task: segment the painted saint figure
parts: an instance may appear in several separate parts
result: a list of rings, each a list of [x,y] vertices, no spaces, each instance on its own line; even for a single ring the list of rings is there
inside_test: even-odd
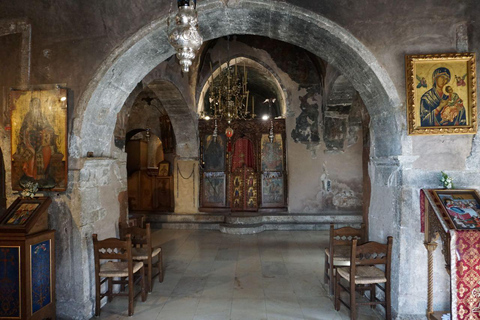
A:
[[[30,102],[29,109],[24,118],[19,133],[19,140],[17,153],[22,157],[22,166],[23,174],[19,182],[21,186],[28,182],[38,182],[42,188],[53,188],[55,185],[54,177],[50,174],[51,164],[51,158],[57,151],[55,140],[56,135],[52,126],[42,112],[40,99],[36,98],[32,98]]]
[[[445,85],[451,80],[451,74],[448,68],[440,67],[435,70],[432,75],[433,87],[422,95],[420,103],[420,114],[422,127],[428,127],[446,125],[466,125],[466,116],[465,112],[461,113],[461,111],[454,120],[442,123],[442,111],[448,104],[448,100],[450,97],[444,90]]]
[[[458,94],[454,92],[451,86],[446,86],[445,91],[449,94],[446,100],[447,104],[441,112],[441,117],[442,119],[440,123],[442,125],[466,125],[466,119],[465,110],[462,99],[458,95]]]

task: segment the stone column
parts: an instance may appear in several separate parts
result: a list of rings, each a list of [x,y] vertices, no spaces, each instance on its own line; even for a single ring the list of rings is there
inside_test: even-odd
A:
[[[56,237],[56,282],[57,314],[59,319],[90,319],[93,313],[95,295],[94,262],[92,234],[97,233],[100,239],[117,236],[118,230],[117,224],[121,205],[119,195],[126,191],[126,167],[124,159],[100,158],[85,158],[71,161],[69,173],[69,185],[66,193],[53,198],[53,202],[49,210],[50,218],[50,227],[57,230]]]
[[[175,161],[173,174],[174,176],[174,187],[175,209],[175,213],[198,213],[199,178],[199,166],[198,160],[192,160],[176,159]]]

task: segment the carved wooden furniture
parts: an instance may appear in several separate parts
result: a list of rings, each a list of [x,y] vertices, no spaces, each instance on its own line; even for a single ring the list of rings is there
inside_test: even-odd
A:
[[[274,136],[273,143],[269,138],[269,133],[271,126],[271,122],[258,119],[241,121],[233,121],[230,125],[225,121],[217,121],[217,127],[218,136],[214,139],[213,134],[216,122],[199,119],[201,169],[200,167],[200,211],[222,211],[230,209],[234,211],[265,211],[286,209],[287,203],[287,181],[285,141],[285,119],[273,119],[273,128]],[[250,140],[253,152],[253,163],[246,161],[244,166],[238,166],[235,157],[235,148],[240,140]],[[233,136],[228,139],[224,133],[229,125],[233,130]]]
[[[48,230],[48,209],[51,199],[46,197],[27,199],[18,198],[4,213],[0,218],[0,319],[55,319],[56,308],[55,301],[55,230]]]
[[[114,296],[128,296],[129,305],[128,306],[128,312],[129,316],[133,315],[134,311],[133,301],[140,293],[142,297],[142,301],[146,301],[145,280],[145,275],[143,262],[139,261],[133,261],[132,256],[132,243],[130,235],[126,235],[126,241],[114,238],[110,238],[100,241],[98,239],[97,234],[93,234],[93,239],[95,263],[96,298],[95,311],[95,315],[100,317],[101,298],[108,297],[109,303]],[[128,284],[128,293],[120,292],[114,294],[113,287],[114,284]],[[101,287],[106,281],[108,285],[107,291],[101,293]],[[140,283],[141,288],[137,294],[134,293],[134,286]],[[101,260],[109,260],[106,262],[101,264]],[[137,275],[137,279],[133,278]],[[120,280],[115,279],[120,278]]]
[[[130,210],[135,211],[157,212],[160,211],[173,211],[174,202],[173,185],[173,177],[171,176],[162,177],[149,175],[146,171],[137,171],[128,178],[129,206]]]
[[[352,320],[357,319],[357,305],[369,305],[373,307],[379,304],[384,305],[386,312],[386,319],[391,320],[391,285],[390,281],[391,277],[391,254],[393,238],[388,236],[387,244],[383,244],[376,242],[368,242],[358,246],[356,238],[351,242],[350,267],[338,267],[336,275],[335,302],[335,310],[340,311],[340,303],[342,303],[350,309],[350,316]],[[356,291],[364,292],[370,290],[370,302],[358,302],[356,299]],[[340,298],[341,290],[347,291],[350,296],[350,303],[348,304]],[[376,286],[385,292],[385,301],[378,300],[376,294]],[[349,285],[345,286],[341,283],[341,279],[346,280]],[[377,268],[377,265],[385,265],[384,269]],[[384,284],[383,288],[377,284]]]
[[[366,236],[366,229],[364,224],[362,222],[361,228],[358,229],[350,227],[346,227],[335,229],[334,224],[330,224],[329,243],[329,247],[325,249],[324,282],[329,284],[329,291],[331,295],[333,295],[335,286],[334,282],[335,276],[335,271],[337,267],[350,265],[350,258],[351,240],[357,239],[360,244],[367,241]]]
[[[146,223],[145,228],[143,228],[136,226],[127,226],[123,223],[119,223],[121,238],[125,239],[127,234],[131,236],[132,250],[132,257],[134,261],[142,261],[147,268],[147,288],[150,293],[153,288],[152,279],[158,275],[159,277],[159,282],[163,282],[163,266],[162,247],[153,247],[152,245],[150,223]],[[156,256],[157,261],[156,264],[157,273],[153,274],[152,270],[153,266],[153,260]]]
[[[161,162],[162,175],[159,175],[159,168],[151,168],[147,167],[148,145],[146,141],[134,140],[127,143],[128,165],[127,169],[128,173],[128,191],[129,207],[130,211],[161,212],[169,212],[173,211],[174,205],[174,193],[173,178],[169,165],[165,166],[165,161]],[[167,169],[166,175],[162,170],[166,167]]]

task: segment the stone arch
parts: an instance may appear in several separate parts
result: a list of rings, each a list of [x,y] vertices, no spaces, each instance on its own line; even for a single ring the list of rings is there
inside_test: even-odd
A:
[[[89,272],[77,269],[82,267],[77,260],[70,259],[71,265],[63,264],[64,268],[81,275],[80,287],[73,289],[65,287],[57,291],[58,296],[79,297],[77,306],[72,307],[72,299],[58,302],[57,312],[71,318],[82,316],[89,319],[92,309],[92,293],[87,286],[93,287],[93,279],[89,277],[93,272],[93,257],[90,241],[93,230],[107,237],[116,234],[113,226],[123,205],[119,199],[126,191],[126,167],[123,153],[115,154],[112,139],[118,112],[134,88],[151,70],[174,54],[174,50],[167,41],[167,16],[148,24],[120,45],[105,61],[99,69],[80,99],[76,112],[76,118],[70,139],[69,153],[71,158],[78,159],[79,173],[74,174],[79,183],[71,183],[73,189],[81,195],[80,209],[74,212],[76,221],[80,221],[78,227],[81,240],[73,250],[72,257],[81,257],[89,267]],[[385,199],[386,189],[393,190],[401,183],[398,160],[394,158],[401,153],[401,136],[398,132],[396,117],[400,118],[401,102],[393,82],[372,53],[349,32],[335,23],[316,13],[276,0],[265,2],[254,0],[238,0],[227,4],[218,0],[203,0],[198,7],[201,32],[205,40],[217,38],[231,34],[248,34],[268,37],[293,44],[317,55],[347,77],[361,96],[371,116],[371,158],[369,172],[372,179],[372,199]],[[374,240],[385,239],[388,226],[392,225],[392,217],[400,210],[396,199],[401,192],[392,192],[392,200],[387,210],[381,201],[371,205],[371,215],[375,217],[377,226],[386,228],[377,228]],[[198,154],[198,142],[192,106],[188,106],[193,124],[194,134],[188,133],[189,146],[183,146],[181,152],[177,152],[180,158],[196,158]],[[194,174],[198,167],[196,161],[184,161],[183,168],[192,168]],[[172,104],[172,113],[177,107],[187,115],[187,107]],[[176,201],[175,208],[182,212],[184,208]],[[93,151],[94,158],[86,158],[88,151]],[[103,203],[111,203],[111,207],[105,208]],[[192,207],[198,202],[194,195]],[[96,224],[101,219],[104,226]]]
[[[205,40],[209,40],[231,34],[248,34],[264,36],[291,43],[316,54],[336,68],[349,79],[364,101],[372,118],[371,125],[373,133],[383,132],[377,135],[372,134],[373,149],[376,157],[385,157],[398,155],[401,151],[401,143],[394,115],[398,110],[401,103],[395,87],[389,76],[369,50],[345,29],[322,16],[296,6],[277,1],[263,3],[251,0],[240,0],[227,6],[223,2],[211,0],[202,2],[198,7],[201,32]],[[105,62],[89,85],[80,102],[78,111],[81,116],[77,126],[78,136],[72,136],[70,151],[72,157],[85,157],[88,151],[93,151],[96,156],[109,156],[111,152],[111,139],[115,121],[115,116],[134,87],[142,79],[157,65],[175,53],[168,42],[166,33],[167,25],[167,16],[148,25],[123,43]],[[198,150],[198,144],[189,146],[188,150]],[[193,153],[189,153],[180,156],[190,157]],[[387,141],[383,138],[386,134],[390,137]]]
[[[267,74],[274,86],[279,99],[280,107],[282,116],[285,116],[287,112],[286,98],[287,94],[285,87],[282,84],[277,74],[269,67],[264,63],[253,57],[244,55],[240,55],[229,57],[228,63],[233,67],[236,63],[240,68],[244,65],[258,69],[265,74]],[[210,77],[204,79],[199,85],[200,89],[200,93],[198,98],[197,109],[198,114],[204,110],[204,98],[206,93],[209,89],[211,85]],[[220,66],[213,70],[213,77],[216,78],[223,69],[227,66],[227,61]]]
[[[198,138],[196,121],[196,117],[193,111],[189,107],[180,91],[172,82],[165,80],[154,80],[147,85],[155,94],[162,104],[170,119],[175,136],[176,146],[176,153],[182,158],[196,158],[198,154]]]

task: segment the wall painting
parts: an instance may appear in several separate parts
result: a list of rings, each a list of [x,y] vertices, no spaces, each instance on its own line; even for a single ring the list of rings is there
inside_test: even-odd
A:
[[[12,189],[21,191],[28,182],[38,183],[40,189],[58,191],[65,191],[67,186],[67,145],[68,141],[67,134],[67,94],[66,89],[57,88],[50,90],[10,90],[11,129],[12,165]]]
[[[406,74],[408,133],[413,135],[428,134],[474,134],[477,130],[476,89],[475,54],[471,53],[459,53],[455,54],[415,55],[406,55]]]

